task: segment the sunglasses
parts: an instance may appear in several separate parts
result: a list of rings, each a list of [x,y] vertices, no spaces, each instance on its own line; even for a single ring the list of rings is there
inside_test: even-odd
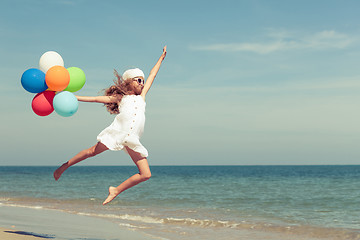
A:
[[[133,80],[138,82],[139,84],[143,84],[144,86],[144,79],[138,78],[134,78]]]

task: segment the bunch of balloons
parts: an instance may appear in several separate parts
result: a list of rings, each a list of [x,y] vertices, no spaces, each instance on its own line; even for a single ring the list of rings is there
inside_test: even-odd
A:
[[[63,58],[56,52],[52,51],[48,51],[41,56],[39,63],[39,69],[33,68],[27,70],[22,74],[21,83],[24,89],[31,93],[37,93],[32,101],[32,108],[35,114],[42,116],[46,116],[50,114],[54,111],[60,115],[66,117],[72,116],[78,109],[78,100],[72,92],[75,92],[79,90],[84,86],[86,79],[84,72],[79,68],[75,67],[65,68]]]

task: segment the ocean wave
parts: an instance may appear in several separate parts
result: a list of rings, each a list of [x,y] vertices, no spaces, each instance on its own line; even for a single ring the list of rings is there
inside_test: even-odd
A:
[[[107,214],[103,214],[85,213],[77,213],[80,215],[90,216],[97,217],[109,218],[116,219],[127,220],[131,221],[147,223],[154,224],[160,224],[164,223],[162,219],[152,218],[154,217],[141,216],[125,214],[123,215]]]
[[[177,218],[171,217],[161,218],[145,216],[125,214],[124,215],[108,214],[98,214],[80,213],[78,214],[90,216],[124,220],[133,222],[131,223],[118,223],[122,226],[130,228],[152,228],[150,227],[146,227],[146,224],[157,225],[171,225],[176,227],[176,225],[186,227],[194,227],[218,229],[248,230],[254,230],[256,231],[290,235],[302,236],[306,239],[313,238],[337,239],[342,240],[346,239],[351,240],[356,240],[360,239],[360,230],[353,229],[330,228],[310,226],[300,225],[283,225],[271,223],[243,221],[233,221],[217,220],[205,219],[183,218]]]
[[[2,202],[6,202],[10,200],[10,198],[6,198],[0,197],[0,204]]]
[[[126,223],[119,223],[118,225],[122,227],[124,227],[132,229],[145,229],[149,227],[139,226],[138,226]]]
[[[145,216],[126,214],[121,215],[111,214],[86,213],[82,212],[76,214],[87,216],[107,218],[114,219],[118,219],[142,223],[153,224],[161,224],[184,225],[192,226],[207,227],[218,227],[231,228],[235,228],[244,223],[238,223],[229,221],[213,220],[204,219],[182,218],[175,218],[171,217],[167,218],[160,218]]]
[[[12,207],[20,207],[24,208],[37,209],[45,209],[41,206],[27,205],[20,204],[6,203],[0,203],[0,205]]]
[[[183,218],[165,217],[165,218],[145,216],[126,214],[121,215],[111,214],[106,214],[84,213],[77,213],[80,215],[84,215],[89,216],[106,218],[117,219],[141,223],[152,224],[164,224],[193,226],[202,227],[225,228],[253,228],[257,225],[248,223],[245,221],[239,222],[229,221],[217,220],[203,219]]]
[[[164,218],[166,219],[162,219],[162,222],[166,224],[176,224],[193,226],[206,227],[219,227],[230,228],[234,228],[238,227],[240,223],[233,222],[229,221],[213,220],[203,219],[183,218]]]

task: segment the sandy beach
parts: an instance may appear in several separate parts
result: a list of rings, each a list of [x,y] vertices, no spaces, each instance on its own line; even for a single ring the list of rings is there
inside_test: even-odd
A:
[[[35,209],[20,207],[12,207],[0,205],[0,240],[24,240],[47,239],[67,240],[70,239],[92,239],[105,240],[110,239],[149,240],[154,238],[148,235],[138,232],[126,229],[119,226],[113,222],[98,218],[78,215],[54,210]]]

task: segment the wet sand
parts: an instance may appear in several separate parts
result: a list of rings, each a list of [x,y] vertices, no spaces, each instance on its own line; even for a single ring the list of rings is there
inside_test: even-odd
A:
[[[72,239],[96,239],[100,240],[113,239],[147,240],[156,239],[151,236],[138,232],[126,229],[110,221],[98,218],[85,216],[52,210],[38,209],[33,209],[18,207],[0,206],[0,240],[24,240],[47,239],[65,240]]]

